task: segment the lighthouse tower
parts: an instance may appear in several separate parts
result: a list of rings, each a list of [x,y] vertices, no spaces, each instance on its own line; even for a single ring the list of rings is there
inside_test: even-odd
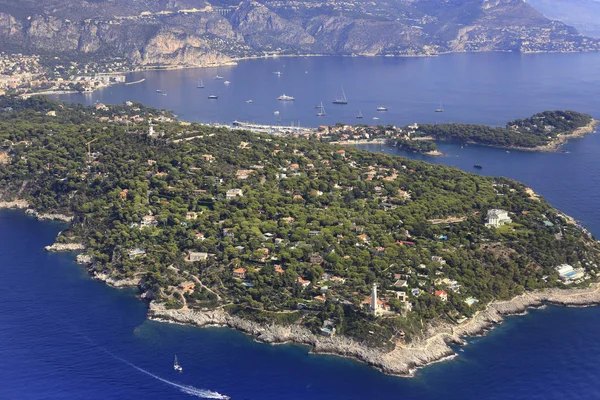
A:
[[[154,129],[151,118],[149,121],[148,137],[149,136],[153,136],[154,134]]]
[[[371,312],[375,315],[377,315],[378,311],[378,306],[377,291],[377,287],[376,283],[373,283],[372,287],[371,300]]]

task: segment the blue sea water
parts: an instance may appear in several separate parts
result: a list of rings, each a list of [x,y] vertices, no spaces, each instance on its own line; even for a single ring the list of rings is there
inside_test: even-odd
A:
[[[600,307],[573,309],[550,307],[509,319],[485,338],[472,338],[467,346],[458,350],[458,358],[421,369],[413,379],[386,376],[362,364],[338,357],[309,355],[306,347],[291,345],[272,346],[260,344],[235,331],[218,328],[202,329],[145,321],[146,306],[132,290],[116,290],[89,278],[83,268],[73,263],[75,255],[44,253],[43,246],[51,243],[64,225],[37,221],[16,211],[1,211],[0,216],[0,399],[181,399],[210,396],[212,390],[241,400],[330,399],[600,399],[599,373],[600,342],[596,339],[600,326]],[[596,68],[600,55],[542,55],[530,58],[508,55],[482,55],[483,59],[455,57],[405,61],[427,63],[441,62],[436,71],[454,71],[451,85],[456,96],[467,103],[479,99],[452,118],[495,123],[545,109],[547,105],[593,112],[598,108]],[[408,156],[450,165],[470,171],[475,163],[483,164],[482,174],[503,175],[523,181],[560,209],[583,222],[594,234],[600,234],[600,215],[596,200],[600,192],[600,134],[569,142],[566,153],[542,154],[448,144],[439,145],[447,157]],[[530,96],[527,80],[512,88],[502,87],[502,79],[525,74],[536,80],[537,96]],[[200,112],[182,111],[187,102],[178,102],[170,89],[165,99],[176,100],[164,106],[198,121],[206,117]],[[112,104],[132,97],[141,85],[121,87],[131,91],[110,97],[106,90],[101,101]],[[516,71],[501,73],[500,78],[488,71],[504,56]],[[553,73],[572,77],[568,85],[558,84],[548,75],[552,65],[572,69]],[[489,98],[472,88],[471,76],[462,72],[461,67],[481,71],[476,86],[491,94]],[[342,59],[360,63],[374,62],[373,69],[404,60]],[[330,69],[322,63],[318,75],[335,78],[338,65],[335,60]],[[166,81],[178,82],[181,71],[155,72]],[[370,150],[405,155],[399,149],[382,146],[364,146]],[[172,370],[172,357],[176,352],[185,370],[179,375]],[[265,61],[258,62],[270,77],[271,70],[287,70]],[[416,110],[406,120],[434,118],[427,112]],[[426,81],[425,70],[415,68],[412,80]],[[418,98],[422,93],[404,91],[402,98]],[[244,64],[230,70],[243,77]],[[242,79],[229,79],[224,69],[218,71],[234,84]],[[303,62],[324,62],[320,59],[299,59]],[[296,64],[293,59],[285,59],[286,67]],[[541,71],[535,77],[531,73],[536,67]],[[450,85],[445,77],[438,85]],[[262,69],[253,65],[248,73]],[[318,89],[308,87],[305,94]]]
[[[144,78],[144,82],[132,85],[120,84],[88,94],[62,95],[61,99],[88,104],[99,102],[113,104],[133,100],[174,111],[181,117],[189,121],[230,123],[235,120],[272,124],[314,126],[339,123],[376,123],[401,125],[417,122],[463,122],[502,125],[514,118],[528,117],[543,110],[569,108],[594,114],[600,110],[600,74],[600,53],[560,54],[466,53],[429,58],[306,57],[266,59],[241,61],[238,66],[194,69],[149,71],[130,74],[127,78],[131,82]],[[335,105],[331,102],[341,94],[343,88],[347,96],[348,105]],[[315,106],[323,102],[327,116],[317,118]],[[281,94],[292,95],[297,99],[292,102],[277,101]],[[212,79],[217,74],[230,81],[231,85],[225,85],[223,80]],[[203,79],[205,89],[196,88],[198,79]],[[379,105],[387,106],[388,112],[376,112]],[[218,100],[208,100],[209,93],[219,95]],[[441,103],[445,113],[434,113]],[[355,119],[360,110],[365,119]],[[272,71],[282,71],[282,76],[275,76]],[[166,97],[155,90],[166,90]]]

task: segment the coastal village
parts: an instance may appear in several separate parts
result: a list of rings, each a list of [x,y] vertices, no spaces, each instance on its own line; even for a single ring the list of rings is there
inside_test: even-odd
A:
[[[32,95],[49,94],[80,93],[87,93],[119,83],[126,83],[125,73],[135,70],[128,62],[121,60],[110,61],[98,63],[93,61],[86,62],[62,61],[57,57],[55,59],[36,55],[12,54],[0,53],[0,95],[19,95],[25,98]]]

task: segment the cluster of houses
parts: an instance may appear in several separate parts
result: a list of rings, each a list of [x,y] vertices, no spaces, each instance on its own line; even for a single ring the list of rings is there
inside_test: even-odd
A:
[[[401,128],[391,125],[384,126],[380,125],[376,126],[358,125],[355,126],[338,124],[334,126],[320,126],[313,137],[323,140],[344,142],[345,143],[379,140],[388,140],[411,139],[419,129],[418,123]]]

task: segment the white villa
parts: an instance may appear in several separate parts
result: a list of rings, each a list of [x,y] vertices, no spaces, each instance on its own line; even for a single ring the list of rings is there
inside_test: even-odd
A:
[[[576,269],[572,266],[568,264],[563,264],[556,267],[555,268],[559,275],[562,280],[566,282],[570,282],[584,277],[585,273],[583,269]]]
[[[229,199],[231,199],[237,197],[243,197],[243,193],[242,189],[229,189],[226,194],[226,198]]]
[[[512,219],[508,216],[508,212],[504,210],[498,209],[490,209],[487,213],[488,223],[487,221],[486,226],[496,228],[508,224],[512,223]]]

